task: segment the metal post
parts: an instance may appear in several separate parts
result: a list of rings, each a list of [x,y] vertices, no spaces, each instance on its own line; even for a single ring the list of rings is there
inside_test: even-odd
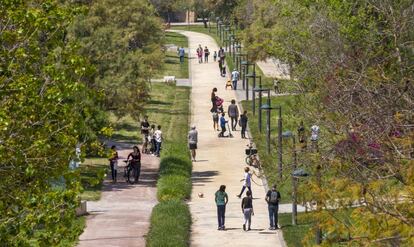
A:
[[[256,79],[255,66],[255,62],[253,65],[253,88],[257,87],[256,86]],[[253,91],[252,90],[252,96],[254,102],[255,99],[255,95]]]
[[[249,100],[248,85],[248,80],[246,76],[249,72],[249,68],[248,61],[246,58],[247,64],[245,66],[245,73],[243,77],[244,82],[245,84],[246,96],[246,100]]]
[[[293,187],[292,194],[292,225],[296,225],[297,223],[297,180],[292,174],[292,189]],[[296,146],[296,142],[295,135],[292,135],[293,141],[293,161],[292,170],[295,171],[296,171],[297,167],[297,159]]]
[[[259,93],[259,104],[258,121],[259,131],[261,134],[262,130],[262,110],[260,106],[262,105],[262,90],[260,90]],[[262,89],[261,76],[259,78],[259,88]]]
[[[279,154],[278,165],[279,179],[282,180],[282,165],[283,161],[282,156],[282,110],[281,106],[278,107],[279,111],[278,126],[278,152]],[[270,98],[269,99],[270,101]]]
[[[271,109],[268,109],[267,112],[267,139],[266,137],[267,145],[267,153],[270,154],[270,113]]]
[[[255,103],[255,95],[254,88],[256,88],[256,80],[255,69],[253,72],[253,79],[252,94],[252,111],[254,116],[255,114],[255,108],[256,110]]]

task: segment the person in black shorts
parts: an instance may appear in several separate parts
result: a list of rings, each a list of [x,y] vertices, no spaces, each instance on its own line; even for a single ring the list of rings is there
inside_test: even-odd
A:
[[[148,121],[148,116],[144,116],[144,120],[142,121],[141,122],[141,127],[142,143],[143,143],[142,148],[142,152],[145,153],[147,152],[148,141],[148,137],[150,128],[150,125]]]

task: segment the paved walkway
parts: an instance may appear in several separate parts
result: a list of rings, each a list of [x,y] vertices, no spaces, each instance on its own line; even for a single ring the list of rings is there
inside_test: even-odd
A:
[[[257,64],[260,68],[264,74],[265,76],[274,78],[285,79],[290,79],[289,73],[289,69],[288,65],[283,63],[279,60],[275,58],[270,58],[263,61],[258,61]]]
[[[137,185],[131,185],[126,183],[123,177],[123,168],[124,162],[120,161],[118,171],[118,184],[113,184],[107,178],[104,183],[101,200],[94,202],[87,202],[88,213],[85,230],[80,237],[78,247],[130,247],[145,246],[145,237],[149,228],[149,222],[152,209],[157,203],[156,194],[156,180],[159,166],[159,162],[158,158],[151,156],[143,155],[140,181]],[[118,152],[121,159],[126,159],[127,155],[132,151],[132,145],[117,145],[123,148]]]
[[[241,201],[236,196],[240,191],[242,184],[240,180],[243,176],[244,161],[245,157],[244,152],[248,141],[240,138],[240,131],[233,132],[235,138],[217,138],[218,131],[213,130],[211,115],[209,111],[211,107],[210,94],[213,87],[218,87],[217,95],[225,99],[225,110],[231,99],[237,99],[234,91],[224,89],[225,79],[219,76],[217,63],[199,64],[194,53],[198,45],[207,46],[211,51],[218,50],[217,44],[210,36],[200,33],[185,31],[178,31],[189,38],[190,54],[190,66],[192,86],[191,104],[192,116],[192,122],[196,125],[199,132],[199,140],[197,154],[197,162],[193,163],[193,172],[192,177],[193,185],[192,198],[189,204],[193,220],[191,236],[191,246],[284,246],[280,231],[272,231],[266,230],[269,226],[267,205],[264,200],[265,190],[263,186],[252,184],[255,215],[252,220],[252,231],[246,233],[242,229],[243,219],[240,205]],[[226,231],[217,231],[217,225],[216,207],[214,201],[214,194],[222,184],[226,184],[229,197],[226,215]],[[203,198],[197,197],[200,192],[204,194]],[[258,183],[262,183],[259,179],[255,178]]]

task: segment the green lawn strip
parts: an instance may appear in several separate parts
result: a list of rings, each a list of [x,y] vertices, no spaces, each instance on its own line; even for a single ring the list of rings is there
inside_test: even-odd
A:
[[[81,195],[82,200],[92,201],[96,201],[100,199],[101,195],[102,183],[104,179],[106,172],[108,168],[108,162],[106,158],[88,158],[81,164],[80,168],[80,177],[82,186],[84,190]]]
[[[191,194],[191,175],[192,167],[187,146],[187,138],[189,111],[189,95],[190,91],[188,88],[176,87],[176,92],[173,105],[170,109],[170,113],[171,119],[167,122],[169,127],[163,130],[166,137],[161,155],[159,178],[157,184],[157,197],[160,202],[153,210],[151,217],[151,226],[147,238],[147,246],[189,246],[189,234],[191,222],[191,216],[188,208],[183,200],[188,199]]]
[[[174,76],[177,78],[189,78],[188,61],[188,54],[185,55],[184,63],[180,64],[178,53],[175,51],[166,50],[165,55],[164,62],[162,70],[152,77],[155,79],[160,79],[164,76]],[[165,32],[165,45],[175,45],[181,47],[188,48],[188,38],[182,34],[171,32]]]
[[[279,214],[279,223],[283,232],[283,237],[288,246],[289,247],[303,247],[302,241],[312,228],[312,223],[307,216],[306,213],[298,213],[297,223],[296,227],[291,224],[291,214],[286,213],[284,214]]]

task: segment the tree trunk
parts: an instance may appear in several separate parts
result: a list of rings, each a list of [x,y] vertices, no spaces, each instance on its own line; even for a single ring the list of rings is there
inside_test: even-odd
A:
[[[204,24],[204,28],[205,28],[209,27],[207,25],[207,20],[204,16],[202,21]]]

